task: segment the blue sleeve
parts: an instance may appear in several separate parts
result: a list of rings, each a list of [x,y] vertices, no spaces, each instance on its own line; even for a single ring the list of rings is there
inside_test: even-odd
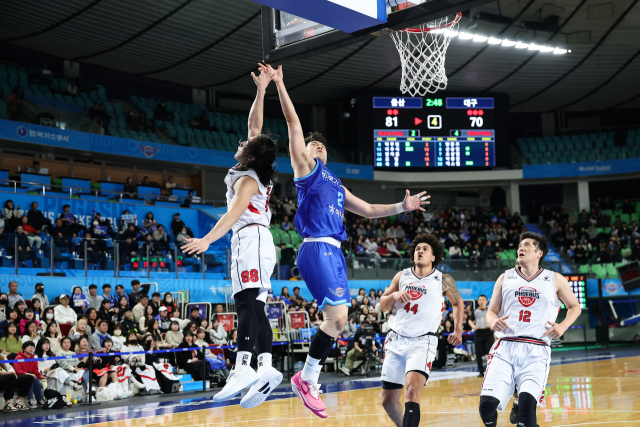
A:
[[[300,201],[304,196],[309,189],[309,188],[314,181],[321,168],[319,166],[319,160],[315,159],[316,164],[313,170],[307,175],[303,177],[298,178],[294,178],[294,183],[298,192],[298,200]]]

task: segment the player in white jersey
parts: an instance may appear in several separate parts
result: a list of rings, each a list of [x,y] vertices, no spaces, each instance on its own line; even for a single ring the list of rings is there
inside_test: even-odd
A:
[[[499,338],[494,344],[489,355],[481,392],[479,411],[485,426],[495,427],[497,422],[497,409],[504,409],[510,400],[515,386],[519,397],[517,427],[536,427],[536,405],[544,399],[544,392],[550,365],[550,339],[561,337],[581,313],[581,308],[567,280],[561,274],[540,268],[539,264],[548,252],[548,243],[545,237],[536,233],[526,232],[521,235],[518,250],[518,266],[503,273],[496,282],[486,316],[487,322]],[[568,309],[565,319],[560,323],[555,323],[561,304],[560,298]]]
[[[380,311],[392,311],[388,321],[391,329],[387,335],[384,348],[384,360],[382,370],[382,404],[386,412],[397,427],[417,427],[420,421],[420,401],[422,389],[427,383],[431,370],[431,365],[437,354],[438,339],[436,335],[440,326],[445,305],[444,299],[445,295],[452,304],[455,330],[448,338],[449,343],[457,347],[462,341],[462,335],[464,304],[457,289],[455,280],[450,276],[435,269],[442,262],[444,251],[443,246],[435,236],[426,234],[416,236],[410,247],[409,253],[415,264],[413,268],[406,269],[396,275],[380,300]],[[404,412],[399,400],[403,387],[405,404]]]
[[[265,312],[267,293],[271,288],[270,277],[276,263],[276,254],[272,236],[269,230],[271,215],[268,204],[273,185],[272,178],[275,173],[273,165],[277,155],[277,146],[271,138],[261,134],[264,95],[270,80],[263,72],[257,76],[251,73],[258,88],[257,95],[249,115],[247,141],[240,142],[235,158],[239,163],[230,169],[226,177],[228,210],[203,239],[185,239],[188,243],[181,248],[185,252],[199,254],[206,251],[210,244],[223,237],[228,231],[232,229],[231,248],[232,260],[231,275],[238,322],[238,342],[237,363],[225,386],[213,399],[218,402],[230,399],[247,387],[252,387],[241,401],[241,407],[251,408],[261,404],[282,381],[282,374],[272,367],[272,330]],[[250,363],[254,346],[258,353],[258,373],[252,369]]]

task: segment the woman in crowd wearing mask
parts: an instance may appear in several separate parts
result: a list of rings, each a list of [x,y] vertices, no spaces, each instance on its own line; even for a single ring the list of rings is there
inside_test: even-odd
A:
[[[83,313],[86,308],[90,306],[89,301],[83,293],[81,288],[76,286],[73,290],[72,295],[72,307],[78,314]]]
[[[64,369],[60,368],[56,360],[37,361],[39,370],[47,380],[47,387],[58,391],[63,397],[63,399],[67,406],[73,405],[66,399],[67,387],[71,387],[74,391],[78,391],[82,389],[82,386],[76,381],[71,380],[68,373]],[[35,354],[37,358],[54,357],[55,355],[51,349],[48,339],[44,338],[36,344]]]
[[[163,306],[167,308],[167,313],[168,317],[171,317],[171,313],[175,310],[176,310],[176,305],[174,301],[173,302],[173,297],[171,293],[167,292],[164,296],[162,303],[162,307]]]
[[[184,336],[180,329],[180,323],[177,321],[172,321],[171,323],[170,330],[166,333],[165,340],[171,347],[171,348],[175,348],[181,344],[183,340]]]
[[[1,295],[0,293],[0,321],[4,321],[6,318],[7,310],[9,309],[8,304],[8,296],[6,293],[2,293]]]
[[[31,341],[36,345],[40,339],[40,332],[35,321],[31,320],[32,321],[27,322],[25,326],[25,333],[22,337],[22,342],[25,343]]]
[[[23,342],[18,334],[18,327],[14,322],[9,322],[6,329],[6,334],[0,341],[0,352],[5,355],[13,353],[17,353],[21,351]]]
[[[30,308],[26,310],[25,311],[24,316],[20,321],[20,333],[25,336],[26,327],[27,323],[34,321],[37,327],[40,323],[35,318],[35,314],[33,310]]]
[[[40,329],[44,332],[46,331],[48,324],[52,322],[56,323],[58,327],[58,331],[60,331],[60,328],[55,319],[55,313],[53,307],[46,307],[42,312],[41,317],[40,315],[41,319]]]
[[[47,339],[52,353],[56,354],[60,351],[61,347],[60,345],[63,338],[61,333],[56,322],[49,322],[46,327],[46,331],[44,332],[43,337]]]
[[[220,345],[227,345],[227,333],[222,324],[216,316],[213,317],[213,322],[211,330],[209,332],[210,338],[213,344]]]
[[[113,344],[113,350],[118,352],[122,351],[123,346],[124,347],[126,340],[126,338],[122,336],[122,327],[118,324],[117,323],[114,327],[113,334],[111,337]]]
[[[35,292],[33,296],[32,295],[31,300],[35,299],[39,299],[43,308],[49,306],[49,302],[48,298],[44,293],[44,285],[41,283],[37,283],[35,286]]]
[[[319,329],[320,326],[322,322],[319,317],[315,307],[312,306],[308,308],[309,324],[317,329]]]
[[[9,323],[13,323],[19,325],[20,321],[18,312],[14,309],[10,308],[6,312],[6,318],[0,322],[0,338],[1,338],[7,335],[7,328]]]

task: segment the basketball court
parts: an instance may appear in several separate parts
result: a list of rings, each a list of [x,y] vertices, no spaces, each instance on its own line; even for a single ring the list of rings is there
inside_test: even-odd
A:
[[[323,384],[324,400],[330,415],[326,420],[319,419],[304,408],[286,380],[262,406],[249,410],[239,407],[240,396],[224,404],[214,404],[211,399],[212,393],[183,400],[148,403],[137,401],[135,406],[103,408],[99,404],[84,412],[57,413],[43,417],[16,419],[20,414],[7,414],[3,417],[15,419],[2,423],[8,426],[25,427],[33,425],[69,427],[93,425],[103,427],[171,426],[175,427],[216,426],[280,426],[284,427],[307,426],[389,426],[390,422],[380,403],[381,390],[379,377],[373,374],[371,378],[350,380]],[[637,386],[640,376],[640,357],[635,349],[614,350],[554,352],[545,397],[537,412],[539,425],[559,427],[611,425],[633,426],[640,423],[640,391]],[[481,424],[477,410],[481,380],[475,371],[460,369],[435,371],[420,401],[422,417],[428,425],[443,426],[464,425],[473,426]],[[508,425],[510,407],[499,413],[499,426]],[[319,380],[336,381],[336,374],[323,374]]]

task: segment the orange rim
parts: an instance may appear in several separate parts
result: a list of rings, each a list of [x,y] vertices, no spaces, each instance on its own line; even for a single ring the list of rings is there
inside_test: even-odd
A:
[[[462,12],[458,12],[456,15],[455,19],[448,23],[437,27],[429,28],[407,28],[401,31],[414,33],[427,32],[444,29],[448,28],[455,24],[459,22],[462,16]]]

